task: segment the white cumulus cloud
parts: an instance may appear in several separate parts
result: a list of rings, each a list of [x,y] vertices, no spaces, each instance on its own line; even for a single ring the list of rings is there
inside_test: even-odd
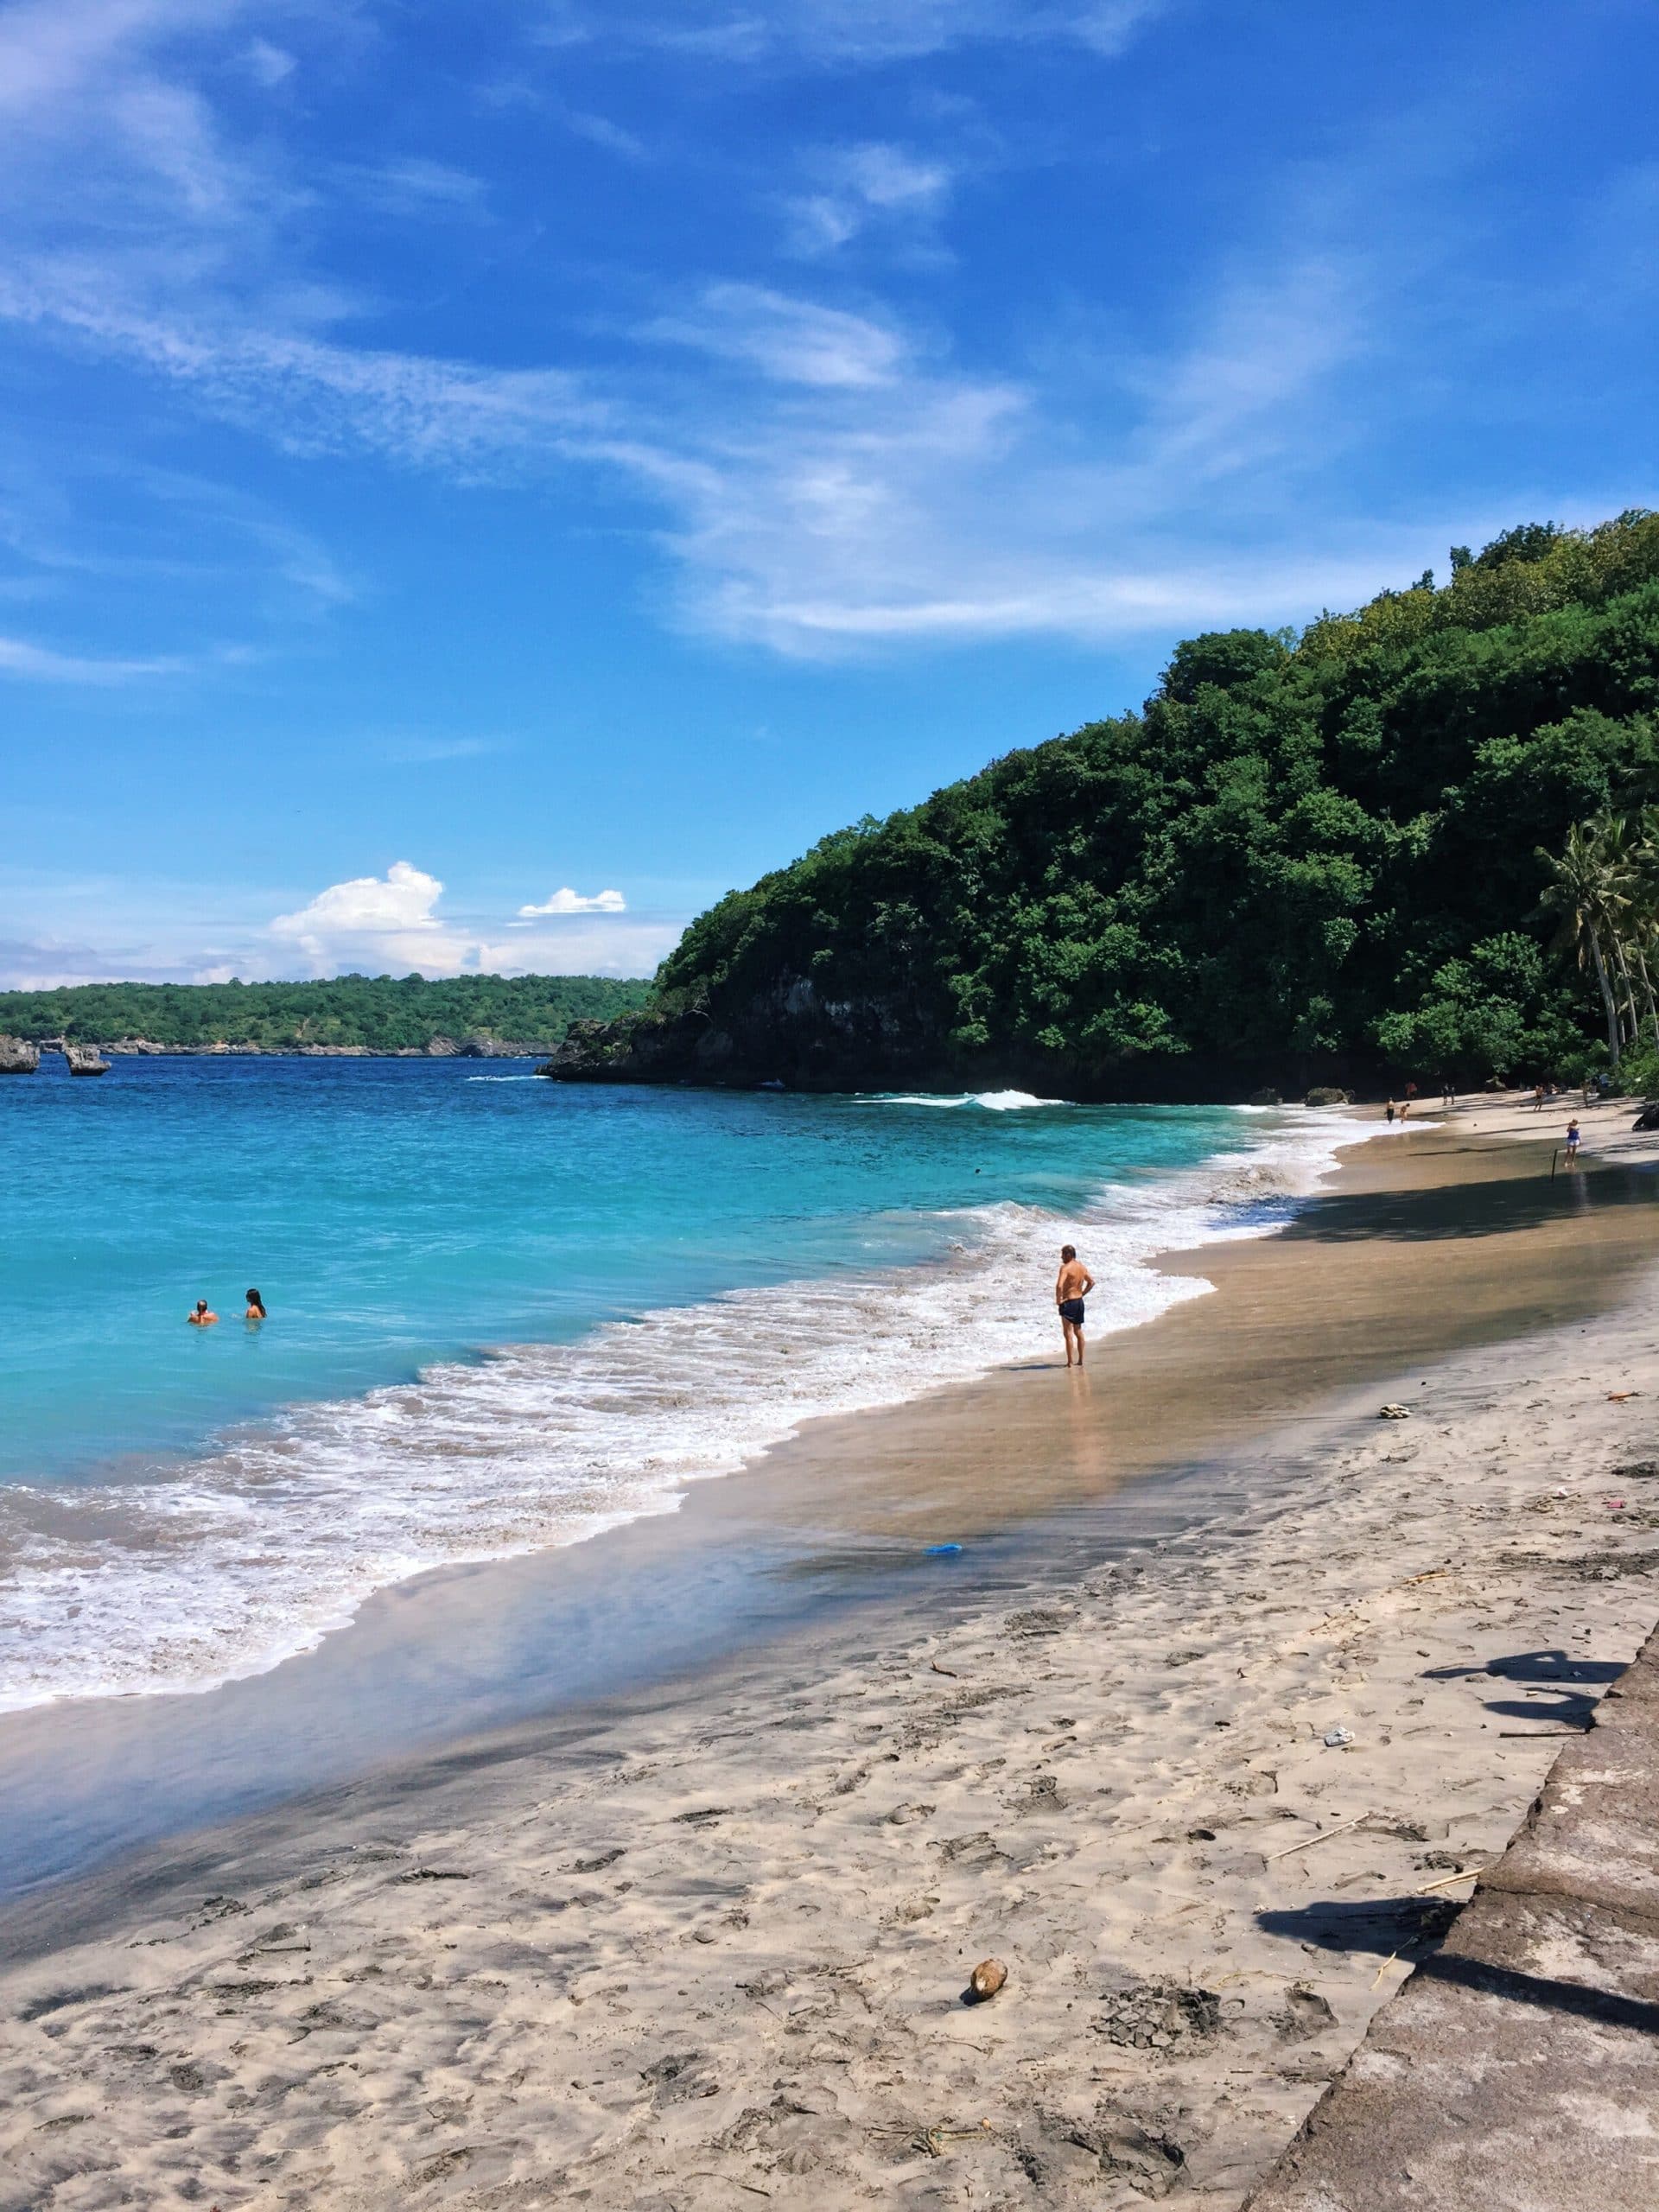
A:
[[[588,896],[563,886],[543,903],[525,906],[504,926],[516,934],[504,940],[499,916],[477,913],[455,917],[438,911],[444,890],[442,880],[406,861],[397,861],[381,876],[367,875],[330,885],[298,910],[273,919],[264,932],[264,950],[253,960],[238,959],[234,971],[290,973],[296,965],[318,976],[351,971],[445,976],[479,973],[647,973],[670,951],[681,932],[679,921],[662,918],[616,920],[628,911],[623,893],[608,888]]]
[[[518,910],[520,919],[526,920],[542,917],[601,913],[620,913],[626,911],[626,902],[622,893],[608,887],[591,895],[579,894],[573,887],[563,887],[555,891],[545,903],[524,905]]]
[[[368,876],[348,880],[326,888],[297,912],[276,918],[270,926],[272,938],[296,946],[316,974],[367,965],[382,971],[417,972],[430,976],[454,975],[479,965],[482,947],[476,938],[441,920],[435,911],[444,887],[441,880],[403,860],[393,863],[384,878]]]

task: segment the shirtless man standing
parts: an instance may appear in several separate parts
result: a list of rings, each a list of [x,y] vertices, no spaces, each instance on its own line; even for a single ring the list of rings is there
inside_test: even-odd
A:
[[[1086,1268],[1078,1261],[1075,1248],[1068,1243],[1062,1248],[1061,1262],[1055,1289],[1057,1305],[1063,1328],[1068,1369],[1072,1365],[1075,1347],[1075,1363],[1081,1368],[1084,1357],[1084,1296],[1096,1286]]]

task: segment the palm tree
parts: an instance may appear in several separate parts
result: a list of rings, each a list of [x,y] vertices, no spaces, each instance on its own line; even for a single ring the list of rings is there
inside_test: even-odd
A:
[[[1569,830],[1562,854],[1558,857],[1541,846],[1535,852],[1551,875],[1539,903],[1559,917],[1558,945],[1574,951],[1580,970],[1593,973],[1603,1001],[1612,1071],[1617,1073],[1621,1056],[1621,1025],[1604,950],[1603,938],[1613,938],[1610,910],[1618,895],[1617,880],[1592,825],[1576,823]]]
[[[1649,957],[1659,945],[1659,808],[1646,804],[1634,818],[1634,838],[1631,851],[1631,891],[1629,916],[1632,946],[1643,990],[1649,1018],[1653,1026],[1656,1047],[1659,1049],[1659,1013],[1650,975]]]
[[[1610,963],[1624,991],[1624,1012],[1629,1025],[1628,1042],[1634,1044],[1639,1039],[1641,1027],[1631,969],[1631,956],[1641,964],[1637,920],[1647,900],[1646,865],[1643,832],[1637,819],[1628,814],[1605,814],[1586,825],[1587,833],[1603,864],[1605,930]],[[1647,992],[1649,1014],[1653,1013],[1651,988]]]

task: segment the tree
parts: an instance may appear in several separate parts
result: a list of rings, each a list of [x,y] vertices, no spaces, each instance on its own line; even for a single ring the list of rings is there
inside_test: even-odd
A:
[[[654,1066],[694,1076],[716,1039],[730,1069],[851,1082],[987,1074],[1082,1096],[1225,1092],[1238,1076],[1299,1080],[1308,1061],[1340,1058],[1339,1080],[1359,1080],[1379,1051],[1450,1057],[1457,1066],[1567,1067],[1607,1028],[1606,1052],[1659,1032],[1649,989],[1659,926],[1659,833],[1643,809],[1659,799],[1659,517],[1636,510],[1587,531],[1527,524],[1474,554],[1457,547],[1452,574],[1313,621],[1298,639],[1262,629],[1211,632],[1180,645],[1144,706],[1021,750],[887,818],[835,835],[700,916],[662,967],[651,1020],[683,1024],[685,1065],[672,1039],[653,1040]],[[1642,824],[1624,842],[1586,825],[1625,814]],[[1575,823],[1576,892],[1556,867]],[[1546,957],[1553,922],[1562,923],[1570,961]],[[1540,907],[1539,850],[1549,855],[1550,899]]]
[[[1539,904],[1558,918],[1557,947],[1574,951],[1580,969],[1593,973],[1604,1005],[1611,1068],[1618,1071],[1621,1055],[1621,1027],[1604,945],[1612,938],[1611,906],[1618,895],[1618,880],[1603,843],[1590,826],[1575,823],[1568,832],[1565,849],[1559,857],[1539,846],[1535,852],[1551,876]]]

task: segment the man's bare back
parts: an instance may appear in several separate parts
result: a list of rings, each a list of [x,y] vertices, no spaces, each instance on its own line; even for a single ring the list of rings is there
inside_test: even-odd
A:
[[[1084,1342],[1085,1295],[1095,1287],[1094,1279],[1077,1255],[1075,1248],[1068,1244],[1062,1248],[1061,1262],[1055,1287],[1056,1303],[1062,1324],[1067,1366],[1084,1364]]]

